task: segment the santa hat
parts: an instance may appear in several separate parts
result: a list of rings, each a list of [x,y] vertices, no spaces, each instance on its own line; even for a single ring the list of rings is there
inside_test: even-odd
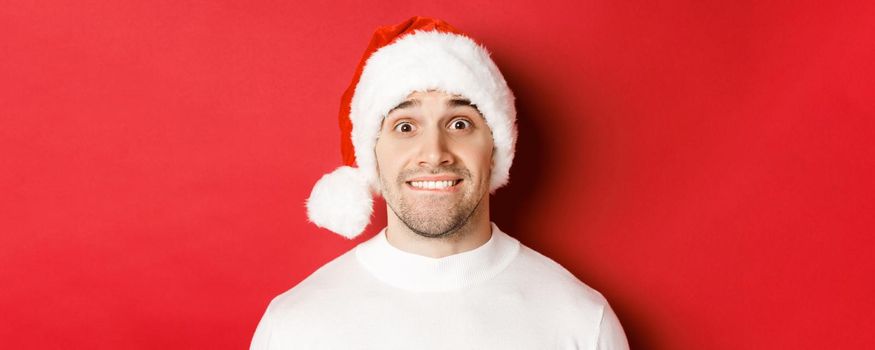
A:
[[[344,165],[325,175],[316,183],[306,204],[309,220],[319,226],[351,239],[362,233],[370,221],[373,205],[372,193],[380,193],[380,183],[377,172],[374,149],[382,121],[389,111],[403,101],[414,91],[438,90],[451,94],[462,95],[476,105],[492,132],[494,147],[490,192],[494,192],[508,182],[517,133],[515,123],[516,113],[513,94],[486,49],[461,32],[444,21],[416,16],[398,25],[380,27],[375,32],[355,72],[354,78],[342,97],[339,118],[341,133],[341,148]]]

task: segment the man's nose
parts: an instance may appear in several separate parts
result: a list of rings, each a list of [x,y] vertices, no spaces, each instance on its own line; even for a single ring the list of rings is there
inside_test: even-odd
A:
[[[418,157],[418,164],[422,167],[435,167],[452,165],[455,161],[453,156],[449,149],[447,136],[438,128],[432,128],[421,135],[420,149]]]

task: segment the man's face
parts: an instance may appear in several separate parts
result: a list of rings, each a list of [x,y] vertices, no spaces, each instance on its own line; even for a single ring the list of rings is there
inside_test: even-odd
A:
[[[383,121],[375,148],[378,170],[382,187],[382,194],[390,208],[402,222],[414,232],[425,237],[441,237],[450,235],[465,224],[483,199],[487,197],[491,172],[493,141],[491,131],[476,108],[464,97],[436,91],[410,93],[406,101],[391,111]]]

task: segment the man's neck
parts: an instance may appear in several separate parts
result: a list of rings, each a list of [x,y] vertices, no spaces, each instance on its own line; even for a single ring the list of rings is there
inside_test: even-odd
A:
[[[414,232],[399,219],[390,208],[387,208],[387,221],[386,236],[389,243],[400,250],[419,255],[435,258],[440,258],[474,249],[483,245],[491,238],[492,230],[489,214],[489,200],[488,195],[478,206],[473,214],[469,217],[468,221],[447,237],[431,238],[422,236]]]

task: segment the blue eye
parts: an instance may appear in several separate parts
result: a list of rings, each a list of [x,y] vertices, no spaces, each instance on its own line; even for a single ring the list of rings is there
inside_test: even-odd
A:
[[[400,132],[405,133],[412,132],[413,130],[413,125],[407,122],[402,122],[396,125],[395,124],[394,130]]]
[[[466,129],[471,127],[473,125],[470,121],[462,119],[457,119],[451,123],[451,128],[456,129]]]

